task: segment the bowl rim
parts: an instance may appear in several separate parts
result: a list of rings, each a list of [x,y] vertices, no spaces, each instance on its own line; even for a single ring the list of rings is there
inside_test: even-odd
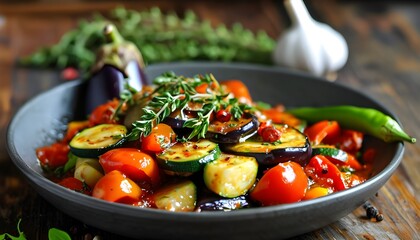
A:
[[[32,169],[18,153],[16,147],[13,143],[14,130],[17,126],[18,120],[22,114],[30,109],[30,103],[34,102],[53,91],[58,91],[63,88],[68,88],[75,85],[81,84],[83,80],[75,80],[58,85],[37,95],[20,107],[10,122],[7,131],[7,150],[13,162],[31,183],[40,186],[46,190],[62,196],[66,196],[67,201],[71,201],[79,204],[86,205],[97,210],[113,212],[118,211],[123,212],[124,215],[137,216],[142,212],[146,218],[175,220],[181,217],[185,220],[194,221],[220,221],[220,216],[228,221],[249,218],[255,218],[255,215],[262,215],[293,211],[303,208],[321,204],[326,204],[335,200],[345,198],[368,187],[376,184],[384,178],[388,179],[399,165],[401,161],[404,151],[404,143],[400,142],[397,143],[396,153],[392,159],[384,169],[371,178],[357,186],[319,198],[315,199],[279,205],[254,208],[242,209],[240,211],[220,212],[171,212],[157,209],[145,208],[141,208],[129,205],[109,202],[69,190],[51,181],[41,174]],[[251,64],[237,63],[230,64],[222,63],[194,62],[195,63],[185,62],[177,63],[152,64],[146,69],[146,73],[153,68],[175,68],[191,66],[195,68],[206,67],[216,67],[221,69],[225,68],[248,69],[259,71],[272,71],[280,74],[293,75],[305,78],[310,78],[326,84],[335,84],[337,86],[362,95],[380,107],[398,121],[397,117],[382,104],[363,92],[352,87],[338,83],[333,83],[317,77],[301,72],[275,67]]]

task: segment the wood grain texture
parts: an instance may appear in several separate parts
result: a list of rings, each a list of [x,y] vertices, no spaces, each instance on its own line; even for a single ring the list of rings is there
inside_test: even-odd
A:
[[[5,134],[8,121],[19,106],[35,94],[48,89],[61,82],[58,73],[53,71],[13,68],[16,59],[33,51],[44,44],[51,44],[57,41],[63,33],[75,26],[79,17],[89,16],[91,12],[95,10],[104,12],[116,6],[116,1],[81,1],[59,5],[46,1],[21,4],[12,4],[0,3],[0,15],[5,19],[0,26],[0,153],[0,234],[6,232],[17,235],[16,225],[19,218],[23,219],[21,227],[30,239],[47,239],[48,228],[55,227],[70,233],[74,239],[91,239],[97,235],[104,239],[120,239],[117,235],[93,228],[67,216],[52,206],[34,191],[9,160],[5,147]],[[359,89],[385,105],[398,116],[406,131],[420,138],[420,113],[418,105],[420,98],[420,5],[413,1],[406,2],[348,1],[319,0],[307,2],[311,14],[318,20],[327,23],[344,35],[349,45],[350,55],[346,66],[337,73],[337,82]],[[365,210],[361,207],[337,222],[316,231],[299,236],[293,239],[420,239],[420,156],[420,144],[405,144],[406,149],[401,165],[387,183],[370,202],[383,213],[385,219],[378,223],[366,218]],[[240,22],[245,26],[254,30],[263,29],[276,38],[289,24],[289,20],[284,14],[281,1],[262,1],[254,2],[234,1],[227,3],[220,1],[208,1],[204,2],[188,1],[127,1],[125,6],[140,9],[158,5],[167,10],[171,9],[181,13],[185,9],[193,9],[201,17],[211,20],[213,24]]]

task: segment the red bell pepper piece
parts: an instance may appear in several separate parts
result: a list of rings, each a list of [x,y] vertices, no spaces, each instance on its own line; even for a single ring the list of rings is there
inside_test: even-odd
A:
[[[340,171],[336,165],[335,165],[324,156],[322,155],[314,155],[311,159],[305,168],[305,173],[311,178],[318,184],[324,187],[330,188],[334,191],[338,191],[346,189],[345,181]]]
[[[316,123],[305,130],[305,133],[308,137],[311,142],[316,145],[324,141],[322,140],[334,139],[340,135],[340,131],[341,131],[340,127],[337,121],[331,121],[325,120]]]

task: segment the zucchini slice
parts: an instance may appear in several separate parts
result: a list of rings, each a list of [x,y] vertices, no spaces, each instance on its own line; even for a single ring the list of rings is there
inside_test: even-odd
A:
[[[125,143],[125,137],[127,133],[127,129],[124,125],[112,124],[102,124],[89,128],[85,129],[79,133],[71,140],[69,144],[71,152],[75,155],[79,157],[86,158],[95,158],[109,150],[113,148],[121,146],[124,141]]]
[[[223,151],[237,155],[250,156],[255,157],[260,164],[265,165],[274,165],[281,162],[294,161],[305,167],[311,156],[311,146],[307,137],[298,130],[292,127],[288,127],[287,125],[276,125],[276,127],[281,128],[281,137],[279,141],[272,143],[268,142],[264,142],[260,136],[256,135],[244,142],[231,145],[224,145]]]
[[[188,176],[195,172],[199,171],[203,168],[205,164],[217,159],[220,154],[220,150],[218,144],[205,139],[201,139],[195,142],[179,142],[167,149],[163,152],[157,155],[157,161],[161,168],[163,168],[167,174],[174,175]]]
[[[159,189],[153,196],[154,201],[157,208],[169,211],[180,212],[187,212],[194,211],[197,201],[197,190],[195,184],[189,180],[185,180],[180,182],[171,183]]]
[[[344,151],[334,146],[328,145],[318,145],[316,146],[312,146],[312,155],[322,155],[333,158],[337,160],[342,162],[346,162],[348,158],[348,154]]]
[[[245,194],[253,185],[255,183],[258,171],[258,163],[254,157],[240,156],[222,153],[216,160],[207,164],[204,168],[204,182],[208,189],[223,197],[232,198]]]

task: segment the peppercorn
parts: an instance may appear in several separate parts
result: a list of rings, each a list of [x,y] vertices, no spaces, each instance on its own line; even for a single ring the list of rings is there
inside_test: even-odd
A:
[[[368,219],[374,219],[378,222],[383,220],[384,218],[383,214],[381,214],[377,208],[373,206],[370,202],[365,202],[363,206],[366,211],[366,215]]]

